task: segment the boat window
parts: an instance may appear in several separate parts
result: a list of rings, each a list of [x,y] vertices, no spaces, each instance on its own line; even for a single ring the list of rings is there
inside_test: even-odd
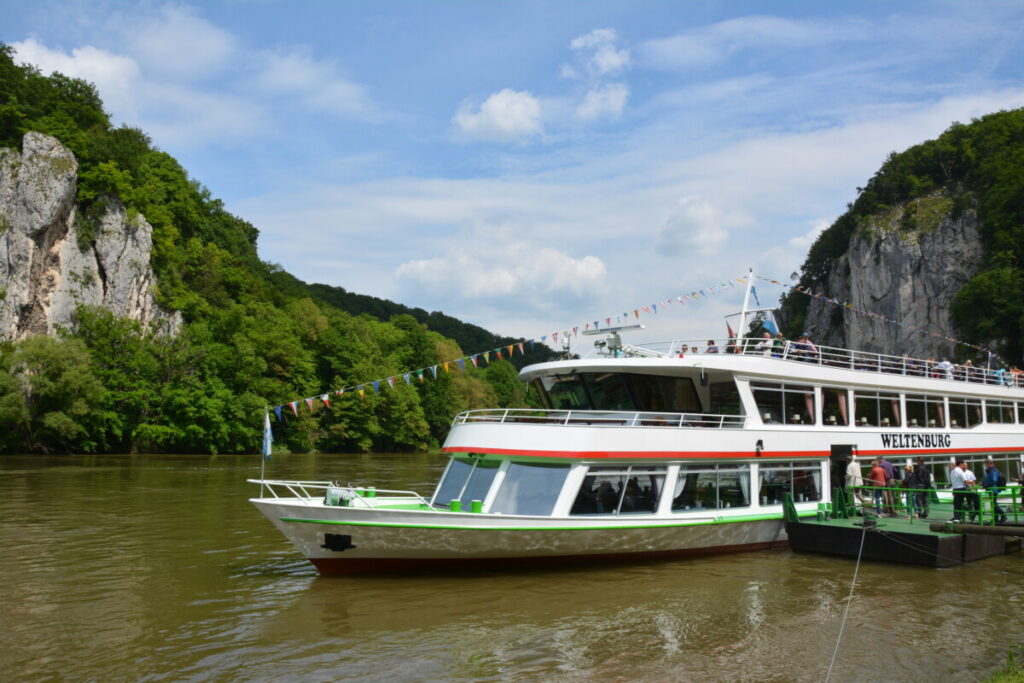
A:
[[[544,377],[543,381],[548,399],[549,408],[559,410],[585,409],[590,407],[590,402],[588,398],[580,376],[576,375],[563,375],[565,376]]]
[[[949,398],[950,427],[955,428],[967,428],[975,426],[982,422],[982,416],[981,401],[969,399]]]
[[[815,405],[813,388],[809,386],[785,384],[756,383],[752,385],[754,398],[763,420],[767,423],[801,425],[813,425],[815,421]]]
[[[635,410],[635,405],[628,388],[625,376],[617,373],[588,373],[587,378],[588,387],[593,400],[595,409],[604,410]]]
[[[849,426],[848,396],[847,390],[826,387],[822,389],[823,417],[823,423],[827,426]]]
[[[898,395],[879,392],[867,392],[857,391],[854,396],[855,416],[855,424],[860,427],[867,426],[895,427],[901,425],[899,399]]]
[[[733,380],[715,382],[710,385],[709,394],[710,401],[709,412],[716,415],[743,415],[743,409],[738,388]]]
[[[1023,424],[1024,424],[1024,403],[1016,402],[1017,422]]]
[[[445,473],[436,491],[434,498],[434,504],[441,506],[448,506],[451,500],[458,498],[474,468],[476,458],[460,457],[452,457]]]
[[[569,470],[569,465],[556,464],[511,462],[490,511],[507,514],[550,516]]]
[[[760,466],[761,481],[759,494],[762,505],[770,505],[782,503],[783,494],[788,492],[792,494],[794,502],[820,501],[821,481],[821,472],[820,467],[812,463],[805,464],[797,463],[772,463]]]
[[[748,465],[719,465],[717,466],[682,466],[673,491],[672,510],[676,512],[705,509],[724,509],[750,506],[750,469]]]
[[[643,466],[639,467],[591,467],[570,510],[570,515],[610,515],[651,514],[657,512],[660,496],[664,486],[666,468],[660,467]]]
[[[945,412],[944,401],[941,397],[933,396],[907,395],[905,399],[907,416],[907,424],[909,428],[938,428],[945,427]]]
[[[684,413],[689,412],[702,412],[702,407],[692,379],[688,378],[662,377],[650,375],[626,375],[636,403],[636,408],[643,411]]]
[[[1014,421],[1014,404],[1011,402],[1006,402],[986,400],[985,404],[986,410],[986,418],[989,423],[1007,423],[1012,424]]]

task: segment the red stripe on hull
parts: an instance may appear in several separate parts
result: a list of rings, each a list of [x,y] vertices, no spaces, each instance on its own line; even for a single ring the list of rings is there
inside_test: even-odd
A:
[[[627,553],[560,556],[515,557],[458,559],[454,558],[309,558],[321,575],[336,575],[403,572],[432,573],[486,570],[501,571],[515,569],[555,568],[600,563],[642,562],[753,551],[788,547],[788,542],[783,540],[769,542],[691,549]]]
[[[446,447],[441,450],[446,453],[482,453],[500,455],[593,459],[628,458],[645,458],[676,459],[686,458],[715,459],[744,458],[758,457],[755,451],[716,452],[700,451],[693,452],[677,451],[625,451],[615,452],[593,451],[559,451],[512,449],[481,447]],[[829,455],[830,451],[761,451],[760,458],[782,458],[825,457]]]

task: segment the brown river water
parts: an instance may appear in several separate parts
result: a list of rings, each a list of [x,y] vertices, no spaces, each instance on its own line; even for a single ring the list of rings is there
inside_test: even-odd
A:
[[[81,457],[12,456],[0,458],[0,677],[8,681],[62,680],[373,680],[824,681],[835,649],[855,567],[853,560],[801,555],[782,549],[691,560],[554,570],[422,576],[321,577],[246,499],[259,490],[244,480],[259,475],[259,456],[115,456]],[[1024,642],[1024,556],[1018,553],[946,570],[862,563],[831,677],[834,681],[975,681],[1002,666],[1011,647]],[[434,454],[280,456],[268,464],[267,477],[322,479],[430,492],[445,462]]]

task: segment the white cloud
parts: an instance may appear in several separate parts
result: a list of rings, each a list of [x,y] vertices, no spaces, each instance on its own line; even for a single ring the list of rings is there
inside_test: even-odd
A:
[[[454,117],[453,122],[460,133],[469,138],[483,140],[506,142],[527,139],[542,133],[540,102],[529,92],[504,89],[487,98],[477,109],[469,102],[464,103]]]
[[[576,112],[578,117],[586,122],[604,116],[616,119],[621,115],[629,93],[628,87],[622,83],[613,83],[604,86],[600,86],[588,91],[578,106]]]
[[[789,246],[806,251],[810,248],[824,230],[831,225],[832,221],[827,219],[818,219],[811,222],[812,227],[807,233],[793,237],[788,240]]]
[[[703,198],[687,196],[680,199],[657,233],[657,249],[668,255],[678,255],[693,251],[702,255],[715,255],[728,242],[730,234],[726,226],[730,224],[735,225],[744,223],[743,217],[729,216]]]
[[[344,77],[334,64],[315,59],[308,48],[300,48],[287,52],[266,52],[255,61],[262,63],[262,69],[254,80],[255,87],[265,94],[289,98],[293,103],[297,97],[301,103],[314,110],[360,116],[370,113],[375,109],[364,87]]]
[[[470,300],[515,297],[523,301],[544,301],[553,296],[578,298],[603,288],[608,269],[600,258],[591,255],[575,258],[557,249],[523,242],[503,242],[498,244],[486,243],[471,248],[461,247],[443,256],[403,263],[396,269],[396,276],[406,288],[427,291],[436,296]]]
[[[46,47],[33,38],[11,44],[16,53],[17,61],[36,65],[45,75],[56,71],[70,77],[84,79],[96,85],[108,110],[134,112],[137,106],[133,90],[137,87],[140,76],[140,68],[133,59],[90,46],[76,48],[67,53]]]
[[[571,49],[577,52],[577,56],[589,76],[596,78],[617,73],[625,68],[630,63],[630,50],[617,47],[618,35],[614,29],[608,28],[594,30],[571,41],[570,45]],[[565,66],[562,73],[566,76],[579,77],[579,72],[571,66]]]
[[[125,21],[124,31],[127,52],[136,56],[146,69],[152,72],[190,80],[202,80],[217,74],[230,64],[237,50],[237,42],[231,34],[197,16],[191,8],[177,5],[163,5],[155,16],[147,16],[136,21]]]
[[[716,64],[739,52],[752,48],[785,48],[789,50],[812,45],[834,45],[841,42],[866,39],[871,34],[864,22],[851,20],[826,22],[807,20],[796,20],[757,15],[730,19],[683,32],[673,36],[646,41],[639,48],[643,60],[654,65],[669,68],[691,68]]]

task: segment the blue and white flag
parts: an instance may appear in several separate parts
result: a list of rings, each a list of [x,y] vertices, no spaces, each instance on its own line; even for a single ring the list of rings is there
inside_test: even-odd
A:
[[[265,410],[264,430],[262,452],[265,460],[269,461],[271,457],[273,439],[271,425],[269,415],[269,411]]]

